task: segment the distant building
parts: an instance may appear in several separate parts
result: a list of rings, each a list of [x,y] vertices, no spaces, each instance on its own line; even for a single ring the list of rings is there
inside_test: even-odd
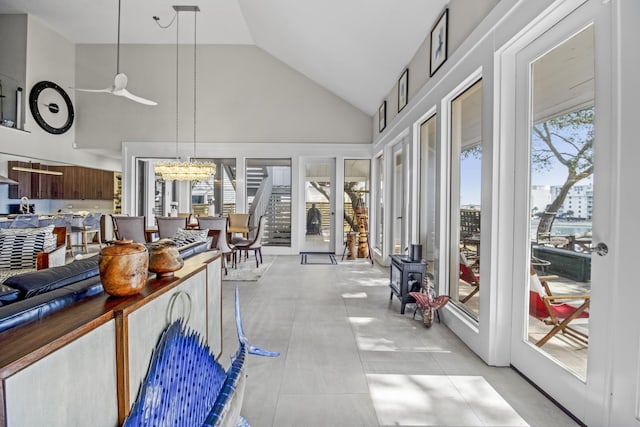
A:
[[[560,211],[560,213],[569,213],[571,217],[587,219],[592,219],[593,199],[593,187],[592,183],[587,185],[577,185],[572,187],[567,195]],[[551,191],[554,198],[559,193],[561,186],[552,186]]]
[[[573,186],[568,193],[562,206],[558,210],[558,214],[584,219],[592,220],[593,192],[593,184]],[[561,186],[535,185],[531,189],[531,210],[532,215],[544,212],[549,204],[555,199],[561,190]]]

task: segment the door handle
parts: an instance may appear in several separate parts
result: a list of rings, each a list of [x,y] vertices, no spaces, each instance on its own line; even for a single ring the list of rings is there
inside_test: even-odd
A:
[[[604,256],[608,254],[608,247],[605,243],[601,242],[600,242],[595,246],[594,251],[594,252],[600,256]]]

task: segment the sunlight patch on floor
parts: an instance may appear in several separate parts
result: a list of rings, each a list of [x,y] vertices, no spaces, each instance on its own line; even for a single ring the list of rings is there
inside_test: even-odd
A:
[[[378,420],[381,425],[426,426],[529,426],[517,413],[483,377],[475,376],[368,374],[367,379]]]

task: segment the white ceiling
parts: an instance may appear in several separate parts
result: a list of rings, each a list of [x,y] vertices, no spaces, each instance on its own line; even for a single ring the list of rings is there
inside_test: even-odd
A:
[[[369,115],[373,115],[380,103],[391,89],[429,31],[448,0],[327,0],[319,1],[297,0],[135,0],[121,0],[121,44],[174,44],[177,37],[174,29],[161,30],[152,17],[158,15],[160,24],[169,24],[174,14],[173,5],[198,5],[201,11],[197,17],[197,44],[254,44],[290,66]],[[117,18],[118,0],[0,0],[0,13],[29,13],[72,42],[80,44],[106,43],[115,44],[117,37]],[[183,11],[180,15],[180,43],[193,43],[193,38],[181,34],[193,35],[193,14]]]

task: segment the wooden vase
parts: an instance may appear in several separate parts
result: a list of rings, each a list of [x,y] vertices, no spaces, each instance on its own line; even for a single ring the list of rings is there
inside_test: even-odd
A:
[[[177,245],[172,239],[161,239],[148,245],[149,251],[149,263],[148,270],[155,273],[157,278],[164,277],[172,277],[176,271],[182,268],[184,264],[184,261],[180,255]]]
[[[105,292],[114,296],[129,296],[137,294],[145,287],[148,275],[148,270],[149,258],[147,249],[144,245],[128,240],[118,240],[114,244],[101,249],[99,257],[99,268],[101,281]]]

